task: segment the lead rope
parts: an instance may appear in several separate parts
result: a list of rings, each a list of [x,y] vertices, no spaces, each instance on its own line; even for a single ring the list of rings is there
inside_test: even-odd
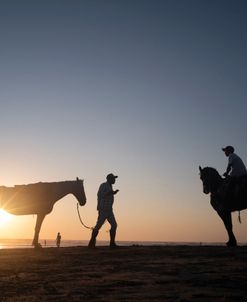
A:
[[[81,216],[79,210],[79,205],[77,202],[77,211],[79,219],[81,223],[85,228],[93,230],[93,227],[90,227],[84,224],[81,218]]]

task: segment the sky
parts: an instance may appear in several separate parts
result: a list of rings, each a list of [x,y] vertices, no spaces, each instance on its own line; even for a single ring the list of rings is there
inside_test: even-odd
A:
[[[246,81],[247,59],[246,13],[247,1],[207,0],[57,0],[30,1],[3,0],[0,4],[0,125],[0,185],[9,186],[20,184],[73,180],[78,177],[84,180],[87,203],[80,211],[84,223],[94,227],[97,217],[97,190],[109,172],[119,176],[113,188],[121,190],[115,197],[114,210],[118,225],[117,240],[145,241],[225,242],[227,238],[222,222],[210,205],[208,195],[203,194],[198,166],[212,166],[223,175],[227,165],[227,159],[220,148],[232,144],[238,154],[247,165]],[[45,218],[40,234],[41,239],[55,239],[57,232],[61,233],[63,239],[89,240],[91,232],[80,225],[76,210],[76,199],[71,194],[56,203],[52,212]],[[0,238],[32,238],[35,224],[35,216],[18,216],[10,215],[9,220],[0,222]],[[239,242],[247,242],[247,214],[242,211],[242,224],[237,223],[237,213],[233,214],[234,231]],[[109,226],[106,222],[97,237],[101,240],[109,240]]]

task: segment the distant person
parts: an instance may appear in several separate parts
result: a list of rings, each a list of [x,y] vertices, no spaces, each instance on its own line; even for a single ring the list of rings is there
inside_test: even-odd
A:
[[[240,157],[235,153],[234,152],[234,147],[230,146],[226,146],[225,148],[222,148],[222,150],[228,158],[228,163],[226,171],[223,175],[223,176],[227,178],[226,186],[227,186],[226,190],[226,194],[228,199],[231,198],[232,194],[236,194],[238,192],[239,186],[238,186],[241,182],[243,179],[247,177],[247,171],[245,165]]]
[[[110,223],[111,227],[110,232],[110,247],[113,248],[117,247],[115,241],[117,225],[113,211],[114,195],[118,193],[120,191],[118,190],[113,190],[112,185],[115,184],[116,178],[119,177],[112,174],[112,173],[107,175],[106,179],[107,181],[101,184],[98,191],[97,195],[98,199],[97,209],[98,211],[98,219],[96,224],[92,232],[91,238],[88,245],[89,248],[95,248],[96,242],[96,238],[100,229],[106,220]]]
[[[56,241],[56,245],[59,249],[61,242],[61,236],[60,232],[57,233]]]

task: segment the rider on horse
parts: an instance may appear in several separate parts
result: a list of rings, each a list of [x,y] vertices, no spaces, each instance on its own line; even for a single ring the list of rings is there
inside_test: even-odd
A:
[[[229,199],[233,195],[237,194],[239,190],[239,186],[246,180],[247,176],[247,171],[245,166],[241,158],[235,153],[234,152],[234,147],[230,146],[226,146],[228,147],[222,148],[222,150],[228,158],[228,165],[226,171],[223,175],[227,178],[226,185],[226,195]]]

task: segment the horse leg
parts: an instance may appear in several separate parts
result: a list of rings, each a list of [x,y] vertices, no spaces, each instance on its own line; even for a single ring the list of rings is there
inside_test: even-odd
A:
[[[37,218],[36,222],[34,238],[32,244],[35,248],[37,248],[41,247],[41,244],[39,244],[39,235],[42,223],[46,215],[47,214],[37,214]]]
[[[237,246],[237,242],[232,229],[232,221],[231,212],[218,212],[218,213],[222,220],[224,224],[228,234],[229,239],[227,243],[225,244],[228,246]]]

